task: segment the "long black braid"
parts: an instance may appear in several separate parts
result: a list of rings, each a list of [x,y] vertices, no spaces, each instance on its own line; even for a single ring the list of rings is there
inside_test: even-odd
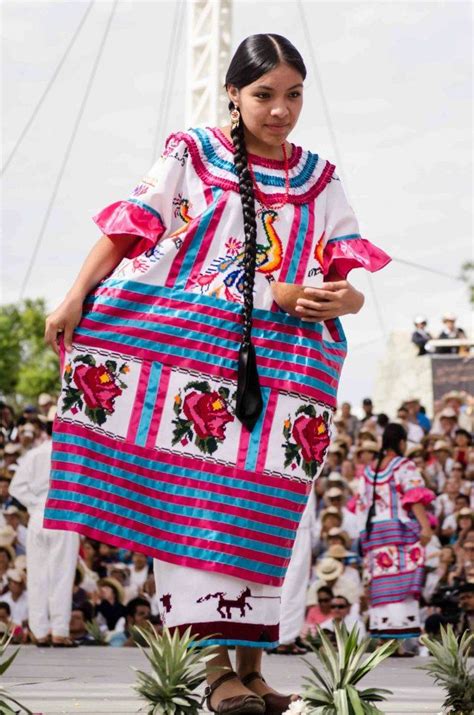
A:
[[[247,154],[243,121],[241,116],[239,123],[230,130],[234,148],[234,163],[239,182],[239,190],[242,204],[245,244],[243,287],[243,299],[244,303],[242,316],[243,328],[239,355],[236,412],[237,416],[249,430],[253,429],[263,408],[254,347],[251,340],[253,301],[254,284],[255,280],[257,228],[254,189],[247,161]],[[283,62],[292,66],[305,78],[306,70],[302,57],[293,45],[284,37],[274,34],[257,34],[246,38],[238,47],[232,59],[226,74],[225,89],[231,84],[239,89],[252,83]],[[232,100],[229,104],[229,110],[235,109]]]
[[[245,238],[245,254],[243,264],[244,269],[243,292],[244,304],[242,345],[249,345],[251,338],[253,300],[253,293],[255,277],[257,228],[253,182],[248,168],[247,155],[243,124],[241,119],[239,124],[231,129],[231,135],[234,147],[234,164],[238,173],[240,194],[243,213],[243,219]],[[232,100],[229,104],[229,112],[235,107]]]
[[[383,432],[381,449],[378,454],[377,462],[373,479],[373,483],[372,502],[368,512],[366,524],[366,538],[369,538],[372,530],[372,522],[376,512],[377,477],[380,471],[381,464],[389,449],[393,451],[400,456],[404,456],[399,443],[403,440],[407,441],[407,433],[404,427],[397,423],[389,423]]]

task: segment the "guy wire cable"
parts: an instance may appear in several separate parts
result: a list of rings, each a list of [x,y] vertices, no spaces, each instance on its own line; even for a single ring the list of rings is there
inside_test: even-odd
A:
[[[89,78],[83,98],[80,105],[70,139],[65,151],[63,159],[45,215],[39,232],[19,294],[19,299],[22,300],[41,242],[43,238],[56,197],[77,133],[95,77],[102,55],[118,2],[118,0],[114,0],[113,4],[96,56]]]
[[[176,4],[168,51],[167,64],[168,71],[165,76],[165,85],[161,97],[160,109],[159,113],[153,141],[151,163],[153,163],[157,157],[158,147],[163,138],[169,112],[171,90],[174,84],[174,79],[176,70],[177,40],[182,22],[183,12],[185,5],[184,0],[179,0]]]
[[[77,39],[93,5],[96,0],[91,0],[76,29],[65,51],[38,102],[9,155],[0,172],[0,176],[3,176],[14,156],[35,119],[42,105],[54,83],[62,67]]]
[[[309,26],[306,17],[302,0],[297,0],[299,10],[304,33],[313,68],[313,72],[317,82],[322,102],[323,110],[333,146],[336,160],[338,174],[342,177],[347,196],[349,195],[348,186],[344,171],[342,157],[340,153],[334,128],[320,73],[319,74],[316,58],[309,31]],[[381,308],[376,294],[372,275],[366,271],[366,275],[374,301],[375,310],[380,327],[385,337],[387,336],[387,332]]]

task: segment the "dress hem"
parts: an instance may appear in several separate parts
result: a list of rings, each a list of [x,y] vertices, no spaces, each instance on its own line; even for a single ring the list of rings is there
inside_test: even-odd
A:
[[[179,558],[162,550],[142,546],[142,553],[163,561],[191,568],[199,568],[203,570],[235,577],[240,579],[244,578],[250,582],[279,587],[283,585],[283,578],[270,577],[252,572],[248,572],[243,569],[230,566],[219,568],[222,564],[200,560],[183,556]],[[44,528],[76,532],[84,536],[118,547],[134,551],[140,551],[140,545],[125,538],[105,532],[85,524],[74,522],[59,521],[45,517],[43,523]]]

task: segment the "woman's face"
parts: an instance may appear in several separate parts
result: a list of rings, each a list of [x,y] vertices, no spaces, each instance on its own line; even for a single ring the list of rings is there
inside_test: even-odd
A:
[[[329,613],[331,609],[331,596],[327,592],[321,591],[323,592],[318,592],[318,604],[322,613]]]
[[[257,80],[239,90],[232,85],[228,87],[228,96],[239,107],[244,125],[253,138],[255,143],[272,147],[277,147],[284,143],[289,134],[295,126],[302,108],[303,100],[303,78],[297,70],[286,64],[282,63],[269,72],[263,75]]]
[[[441,548],[440,561],[443,563],[451,564],[452,563],[454,559],[454,555],[452,549],[448,547]]]
[[[0,551],[0,573],[4,573],[9,568],[10,564],[9,558],[6,552],[4,551]]]

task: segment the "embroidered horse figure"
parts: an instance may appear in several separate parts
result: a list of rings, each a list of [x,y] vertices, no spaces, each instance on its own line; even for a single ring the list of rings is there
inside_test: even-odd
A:
[[[169,594],[165,594],[159,599],[162,604],[165,611],[165,612],[169,613],[170,612],[172,607],[171,604],[171,594],[167,593]]]
[[[240,609],[240,615],[244,618],[246,606],[249,610],[253,610],[252,606],[247,602],[247,598],[252,596],[249,586],[242,590],[238,597],[234,600],[225,598],[227,594],[224,592],[219,592],[212,594],[208,594],[198,599],[197,604],[212,598],[218,598],[217,610],[222,618],[232,619],[231,609],[234,608]],[[222,610],[225,609],[226,613]]]

